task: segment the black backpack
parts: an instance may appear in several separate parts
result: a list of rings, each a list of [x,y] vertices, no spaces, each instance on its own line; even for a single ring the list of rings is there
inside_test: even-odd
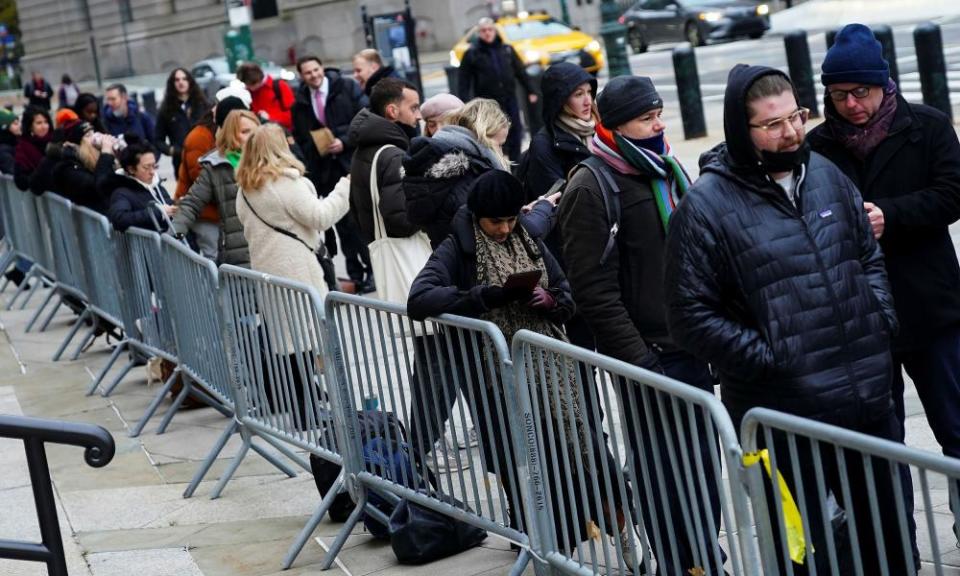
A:
[[[597,156],[590,156],[580,162],[571,169],[566,180],[558,180],[550,189],[547,194],[551,194],[559,190],[564,190],[568,181],[581,167],[590,171],[599,184],[609,227],[609,234],[608,239],[600,258],[600,265],[604,266],[616,244],[616,239],[619,229],[621,214],[621,206],[620,191],[606,163]]]

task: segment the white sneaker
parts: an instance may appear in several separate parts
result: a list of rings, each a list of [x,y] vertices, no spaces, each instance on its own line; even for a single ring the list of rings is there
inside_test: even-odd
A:
[[[624,568],[627,572],[632,574],[635,566],[639,569],[639,573],[643,573],[642,567],[638,566],[637,552],[634,540],[631,536],[631,531],[630,527],[626,527],[620,533],[618,538],[622,552]],[[615,549],[617,544],[613,544]]]
[[[459,433],[456,444],[454,442],[452,433],[449,432],[445,435],[447,446],[450,450],[463,450],[469,448],[476,447],[478,444],[478,439],[477,432],[475,427],[471,427],[465,435]]]
[[[461,458],[458,464],[455,454],[457,451],[454,449],[447,449],[438,442],[435,445],[431,455],[427,455],[427,462],[429,466],[433,466],[435,457],[437,468],[435,472],[439,473],[450,472],[467,469],[470,467],[467,458]]]

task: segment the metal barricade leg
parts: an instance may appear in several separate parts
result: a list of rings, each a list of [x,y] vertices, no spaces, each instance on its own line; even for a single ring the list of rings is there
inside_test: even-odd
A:
[[[283,561],[282,569],[289,569],[308,540],[322,520],[327,511],[343,488],[345,472],[342,469],[339,475],[329,489],[314,513],[305,525],[291,545]]]
[[[96,332],[100,325],[101,320],[92,314],[90,315],[93,320],[93,324],[81,340],[71,357],[70,360],[73,361],[77,360],[82,352],[87,348],[96,337]]]
[[[22,294],[29,288],[29,281],[34,275],[36,269],[36,265],[32,265],[30,269],[26,274],[9,301],[6,306],[6,310],[11,310],[21,294]]]
[[[44,280],[41,272],[38,271],[34,276],[35,280],[30,286],[29,291],[25,299],[21,303],[20,310],[24,310],[29,302],[35,294]],[[38,268],[33,267],[25,278],[23,283],[27,283],[27,278],[31,277],[31,273]]]
[[[285,445],[268,436],[257,435],[263,440],[290,460],[306,471],[312,474],[312,469],[310,463],[294,453]],[[272,455],[267,451],[254,442],[251,447],[256,453],[269,460]],[[287,472],[291,478],[296,476],[296,471],[291,472]]]
[[[55,316],[63,302],[62,294],[40,327],[39,331],[42,332],[46,331],[50,323]]]
[[[53,361],[58,361],[69,344],[78,332],[80,328],[91,315],[91,311],[85,309],[78,318],[56,352],[53,357]]]
[[[249,433],[245,428],[241,428],[240,431],[243,438],[243,443],[230,465],[220,478],[210,497],[211,499],[215,499],[219,498],[222,492],[246,456],[251,446],[252,441]]]
[[[146,410],[141,418],[129,434],[130,438],[139,436],[149,420],[155,413],[175,382],[177,377],[180,373],[180,369],[178,365],[174,370],[169,377]]]
[[[105,377],[107,373],[112,367],[121,354],[128,346],[128,341],[124,340],[116,346],[105,366],[100,371],[91,384],[86,393],[87,396],[92,395]],[[123,376],[132,366],[132,360],[123,372]]]
[[[367,498],[366,491],[362,491],[360,499],[356,504],[357,505],[331,545],[325,556],[320,570],[328,570],[335,560],[340,550],[348,537],[352,532],[367,504]]]
[[[190,498],[193,494],[206,474],[210,469],[225,446],[229,439],[238,429],[239,423],[236,419],[232,419],[231,422],[218,439],[196,471],[190,483],[183,494],[183,498]]]
[[[511,569],[508,576],[520,576],[526,568],[531,559],[531,557],[529,549],[522,549]]]
[[[44,300],[34,313],[25,328],[25,332],[29,333],[38,319],[49,304],[52,299],[56,296],[59,297],[55,289],[51,289]],[[59,301],[56,305],[59,306]]]
[[[183,383],[181,390],[165,414],[156,432],[157,435],[163,434],[172,419],[179,410],[191,390],[192,382],[185,372],[181,371],[181,380]]]

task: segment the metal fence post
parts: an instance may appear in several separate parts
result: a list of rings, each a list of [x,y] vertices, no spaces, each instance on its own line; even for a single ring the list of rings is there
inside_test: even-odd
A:
[[[672,55],[685,139],[692,139],[706,136],[707,132],[696,60],[694,50],[688,42],[674,48]]]
[[[796,30],[785,35],[784,41],[790,77],[795,87],[800,106],[808,108],[812,117],[819,117],[817,98],[817,92],[815,88],[812,67],[807,39],[807,33],[803,30]]]
[[[881,44],[884,59],[888,62],[891,79],[899,85],[899,72],[897,63],[893,32],[890,26],[886,25],[880,25],[873,27],[874,36]]]
[[[952,120],[953,116],[942,43],[941,31],[939,26],[933,23],[926,23],[918,26],[914,31],[914,39],[924,104],[937,108],[949,116]]]

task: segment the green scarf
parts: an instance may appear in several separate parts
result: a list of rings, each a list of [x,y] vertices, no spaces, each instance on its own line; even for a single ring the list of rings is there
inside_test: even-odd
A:
[[[241,159],[241,151],[237,150],[229,150],[225,156],[226,160],[230,163],[235,171],[238,167],[239,163]]]

